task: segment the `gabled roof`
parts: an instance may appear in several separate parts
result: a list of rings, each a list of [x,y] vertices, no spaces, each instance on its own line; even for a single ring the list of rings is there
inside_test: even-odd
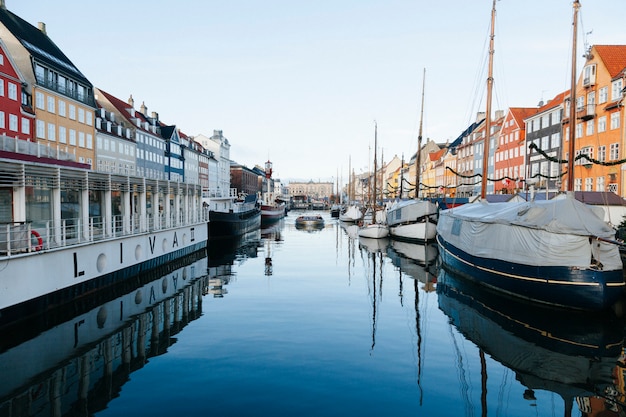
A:
[[[595,50],[601,60],[607,69],[611,78],[614,78],[620,74],[626,67],[626,45],[595,45],[591,50]]]
[[[437,151],[431,152],[428,154],[430,161],[438,161],[443,155],[447,148],[442,148]]]
[[[524,119],[537,113],[539,109],[535,108],[513,107],[508,109],[510,113],[520,127],[524,127]]]
[[[114,107],[134,128],[150,134],[157,136],[156,134],[144,128],[144,123],[148,121],[146,117],[140,112],[134,109],[134,117],[127,111],[133,107],[131,105],[104,91],[100,89],[97,89],[97,92],[103,96]],[[137,117],[141,122],[139,127],[132,119]]]
[[[8,10],[0,7],[0,22],[5,26],[7,30],[13,34],[35,59],[84,84],[92,88],[92,84],[89,81],[47,35],[40,30]]]

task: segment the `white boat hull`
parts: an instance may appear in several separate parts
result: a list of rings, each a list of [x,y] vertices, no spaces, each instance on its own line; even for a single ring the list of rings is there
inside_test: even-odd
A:
[[[404,224],[391,227],[389,227],[389,233],[394,238],[410,241],[423,242],[435,240],[436,234],[436,224],[428,221],[424,222]]]
[[[379,239],[384,238],[389,236],[389,230],[386,225],[376,224],[371,224],[359,228],[358,233],[359,237]]]
[[[201,222],[196,224],[97,241],[93,241],[18,255],[0,259],[2,271],[0,275],[0,311],[28,301],[36,301],[42,297],[74,288],[78,296],[87,282],[100,280],[98,289],[107,284],[113,284],[123,276],[129,276],[155,267],[206,247],[208,236],[207,222]],[[114,274],[120,274],[104,283],[103,278]]]

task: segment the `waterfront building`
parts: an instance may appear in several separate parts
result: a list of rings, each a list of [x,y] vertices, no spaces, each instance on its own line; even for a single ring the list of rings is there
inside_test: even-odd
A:
[[[580,191],[609,191],[625,195],[625,185],[624,177],[626,168],[625,164],[613,165],[604,165],[624,158],[624,139],[624,79],[626,75],[626,45],[594,45],[585,54],[586,61],[577,81],[576,90],[576,123],[575,130],[576,144],[575,155],[584,154],[600,162],[592,164],[584,158],[576,161],[574,168],[574,189]],[[563,160],[567,154],[569,135],[564,134]],[[569,119],[569,109],[563,117]],[[571,124],[567,123],[566,130]]]
[[[291,181],[288,185],[289,195],[291,197],[302,195],[305,195],[314,200],[324,200],[328,201],[333,193],[333,182],[316,181],[310,180],[306,182]],[[362,200],[367,194],[365,189],[361,185],[355,187],[356,193],[355,199]],[[368,177],[366,173],[363,177],[355,180],[362,184],[362,180]]]
[[[230,144],[227,138],[224,137],[222,130],[214,130],[211,138],[201,134],[194,137],[194,140],[202,145],[205,150],[208,151],[209,158],[208,162],[209,176],[209,186],[206,192],[205,198],[214,197],[228,197],[230,194],[231,181],[230,164]]]
[[[16,66],[3,41],[0,38],[0,134],[18,140],[22,140],[33,141],[33,129],[35,117],[34,109],[32,107],[32,98],[23,85],[25,81],[18,67]]]
[[[124,175],[136,175],[136,143],[132,139],[131,130],[123,125],[120,117],[113,112],[107,110],[98,103],[99,108],[95,116],[96,138],[95,163],[92,169],[100,172]]]
[[[563,136],[562,126],[565,95],[569,96],[569,90],[558,94],[546,103],[542,103],[534,114],[527,116],[524,121],[525,125],[524,151],[526,152],[526,166],[524,170],[527,184],[549,192],[559,191],[563,180],[562,175],[566,169],[557,161],[562,158]],[[551,160],[547,158],[534,148],[528,148],[531,144],[545,153]]]
[[[25,95],[34,98],[35,123],[34,134],[36,141],[57,150],[75,155],[78,162],[93,166],[95,153],[94,146],[95,127],[94,116],[96,109],[92,84],[47,35],[45,23],[39,23],[38,29],[8,10],[2,1],[0,7],[0,35],[5,47],[23,78],[22,89]],[[17,84],[8,84],[6,94],[17,99]]]
[[[495,150],[494,167],[494,192],[497,194],[513,194],[524,185],[522,182],[525,178],[526,143],[525,136],[525,131],[526,127],[524,120],[531,115],[537,113],[537,108],[530,108],[514,107],[508,109],[505,114],[501,130],[497,138],[497,142]]]
[[[256,195],[260,190],[260,183],[259,174],[254,170],[235,162],[231,162],[230,167],[230,187],[236,189],[239,193],[243,193],[247,195]]]

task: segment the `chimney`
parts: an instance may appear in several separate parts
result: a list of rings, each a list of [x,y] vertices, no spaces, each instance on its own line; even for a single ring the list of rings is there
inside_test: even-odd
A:
[[[0,8],[6,10],[6,7],[5,0],[0,0]]]
[[[142,102],[142,104],[140,108],[140,112],[145,115],[147,115],[147,107],[145,106],[145,102]]]
[[[131,94],[128,100],[128,104],[132,107],[130,108],[134,108],[134,100],[132,96],[132,94]]]
[[[44,22],[38,22],[38,29],[45,35],[47,35],[46,28],[46,26]]]
[[[157,123],[159,122],[159,117],[158,113],[153,111],[151,114],[152,118],[156,121],[154,122]]]

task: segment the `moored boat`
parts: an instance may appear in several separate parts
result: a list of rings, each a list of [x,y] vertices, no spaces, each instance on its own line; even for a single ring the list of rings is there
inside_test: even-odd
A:
[[[603,216],[589,206],[576,200],[573,194],[574,181],[575,129],[570,126],[567,192],[565,198],[515,203],[488,203],[485,199],[489,150],[492,146],[483,146],[482,201],[440,211],[437,227],[437,240],[440,247],[442,266],[468,279],[507,294],[541,303],[573,309],[594,310],[605,310],[614,306],[622,297],[625,286],[619,249],[615,241],[615,230],[603,220]],[[492,11],[489,76],[487,81],[488,91],[485,132],[491,132],[491,100],[495,6],[494,0]],[[576,103],[575,51],[574,47],[572,71],[571,102]],[[577,14],[580,3],[576,0],[574,4],[574,46],[576,37]],[[568,122],[572,126],[576,120],[575,106],[571,106]],[[493,143],[494,139],[487,135],[486,139]]]
[[[428,200],[413,199],[399,201],[392,204],[387,211],[387,223],[389,227],[389,233],[393,239],[397,239],[416,242],[421,242],[434,241],[436,234],[436,228],[438,216],[438,208],[436,204]]]
[[[359,220],[363,218],[363,214],[360,208],[355,205],[352,205],[348,207],[347,206],[346,210],[339,215],[339,220],[343,222],[350,223],[355,223],[359,221]]]
[[[286,209],[285,203],[281,202],[282,203],[266,204],[261,204],[261,224],[266,225],[277,222],[285,217]]]
[[[0,322],[27,317],[33,312],[55,307],[74,301],[96,289],[102,289],[123,281],[136,274],[159,266],[196,251],[205,249],[208,237],[207,214],[201,203],[201,188],[190,184],[96,172],[81,164],[47,158],[33,158],[27,155],[11,154],[11,159],[0,159],[0,170],[5,173],[3,186],[12,191],[15,196],[33,194],[61,196],[71,187],[71,192],[79,196],[91,196],[91,203],[87,199],[49,198],[46,210],[41,210],[41,204],[25,198],[14,198],[12,210],[14,221],[23,213],[30,212],[33,217],[30,221],[16,221],[4,224],[0,233],[0,261],[4,266],[0,274]]]
[[[236,192],[232,189],[230,197],[222,198],[211,198],[208,203],[209,205],[209,239],[231,238],[242,235],[246,233],[260,228],[261,224],[261,208],[257,201],[257,195],[248,195],[236,197]]]

